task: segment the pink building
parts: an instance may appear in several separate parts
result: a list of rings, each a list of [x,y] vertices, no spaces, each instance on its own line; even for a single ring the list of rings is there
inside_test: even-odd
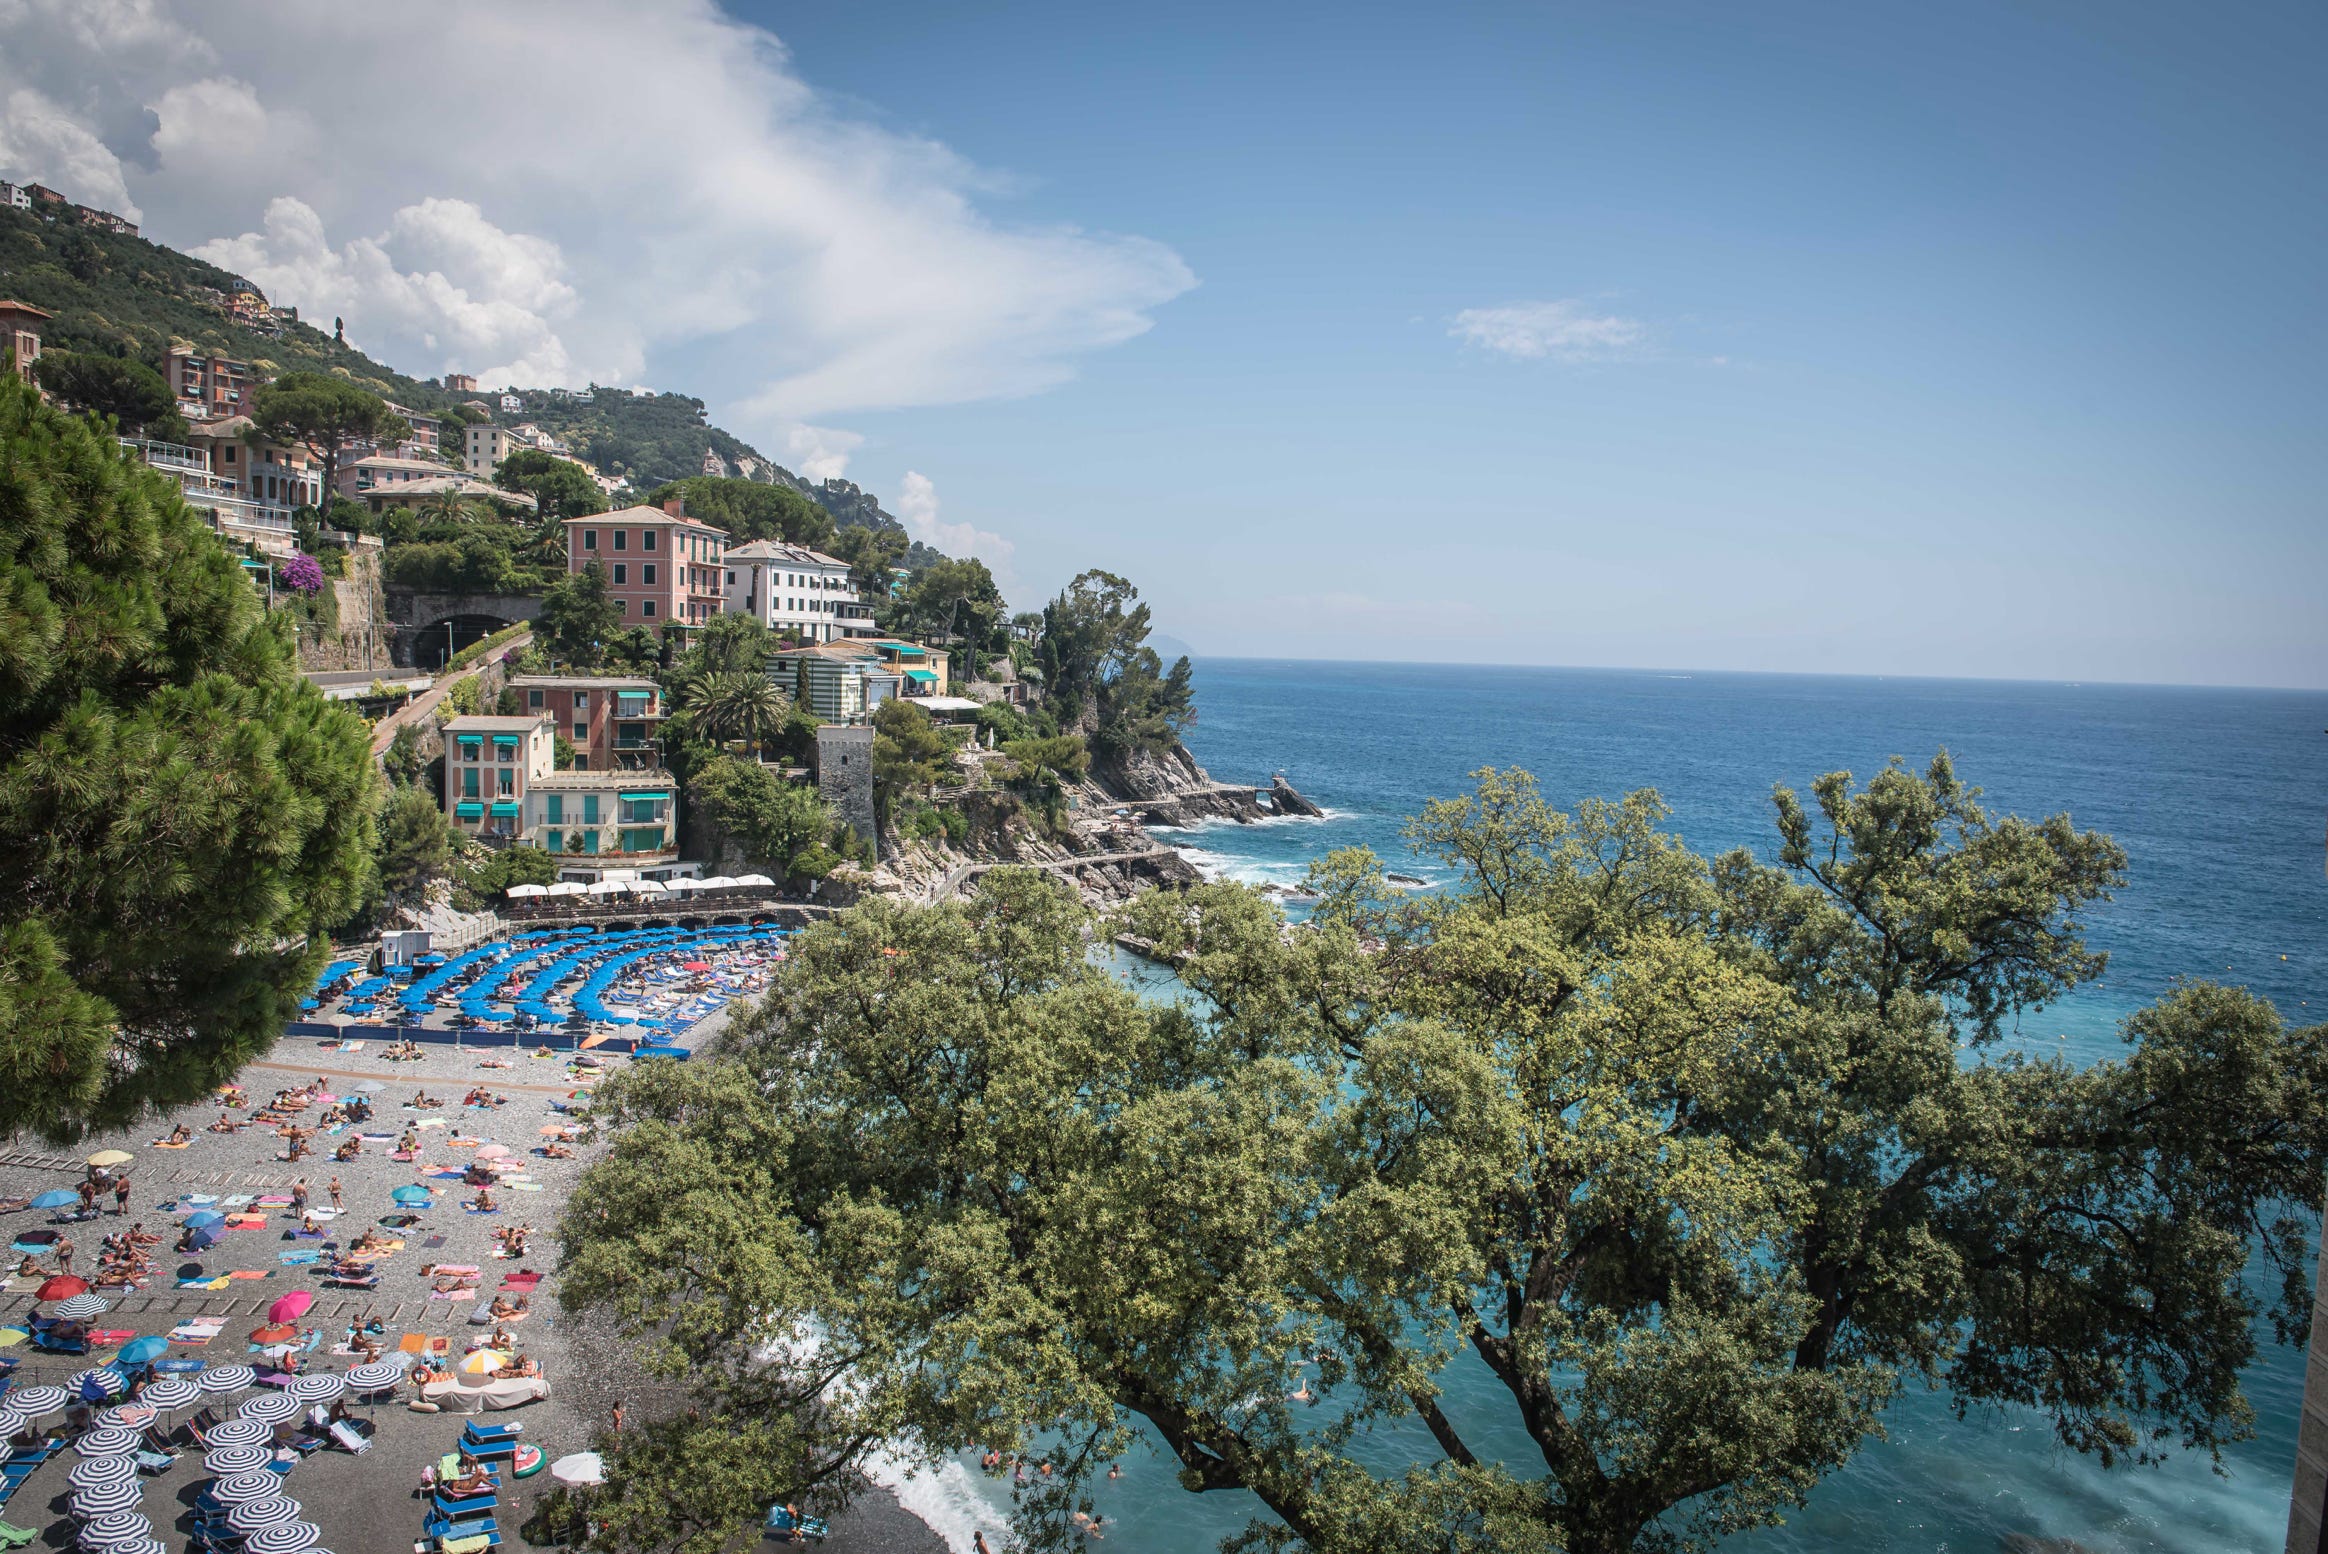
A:
[[[569,549],[569,572],[580,575],[593,560],[604,566],[610,593],[621,608],[624,624],[659,631],[672,623],[691,629],[723,611],[726,532],[685,515],[683,499],[673,498],[661,508],[641,506],[565,520]]]

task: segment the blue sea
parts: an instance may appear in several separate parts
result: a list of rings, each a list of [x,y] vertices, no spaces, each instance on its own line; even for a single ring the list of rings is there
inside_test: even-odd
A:
[[[2091,1062],[2118,1050],[2117,1022],[2185,975],[2242,983],[2273,999],[2292,1021],[2328,1019],[2328,890],[2323,851],[2328,805],[2328,693],[2065,684],[1202,659],[1197,666],[1199,719],[1186,742],[1217,779],[1265,783],[1275,770],[1329,811],[1327,819],[1159,831],[1214,875],[1296,885],[1310,859],[1340,846],[1370,845],[1395,869],[1439,882],[1449,871],[1405,851],[1400,826],[1429,797],[1456,794],[1480,765],[1526,766],[1556,804],[1652,786],[1673,809],[1668,827],[1704,854],[1739,846],[1775,853],[1770,791],[1837,768],[1867,777],[1895,755],[1918,767],[1943,747],[1993,811],[2069,816],[2115,836],[2131,859],[2127,886],[2089,914],[2090,940],[2112,957],[2102,981],[2022,1021],[2017,1040]],[[1911,1392],[1887,1413],[1888,1440],[1872,1441],[1782,1526],[1733,1539],[1734,1554],[1880,1550],[1994,1552],[2012,1535],[2069,1539],[2095,1554],[2264,1554],[2282,1547],[2302,1381],[2301,1359],[2266,1337],[2245,1387],[2258,1415],[2257,1437],[2227,1452],[2219,1474],[2204,1456],[2109,1472],[2055,1445],[2043,1419],[2010,1410],[1956,1420],[1943,1397]],[[1249,1498],[1183,1493],[1163,1458],[1137,1453],[1095,1495],[1118,1554],[1203,1554],[1256,1513]],[[973,1525],[999,1530],[1009,1488],[954,1463],[898,1484],[903,1501],[966,1552]],[[1448,1373],[1450,1412],[1483,1420],[1494,1414],[1494,1383],[1460,1363]],[[1507,1454],[1525,1472],[1531,1460],[1520,1437]]]

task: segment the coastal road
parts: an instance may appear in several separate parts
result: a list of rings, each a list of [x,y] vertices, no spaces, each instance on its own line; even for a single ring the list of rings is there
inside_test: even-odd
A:
[[[370,753],[376,758],[385,754],[400,727],[409,725],[421,728],[454,686],[482,671],[488,662],[510,654],[523,652],[533,642],[532,634],[524,633],[514,638],[494,653],[485,655],[465,669],[440,677],[428,691],[374,726]]]

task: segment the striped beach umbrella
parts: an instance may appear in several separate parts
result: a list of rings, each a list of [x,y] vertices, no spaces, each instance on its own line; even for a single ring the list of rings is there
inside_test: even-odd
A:
[[[247,1389],[258,1381],[256,1371],[248,1365],[230,1365],[206,1370],[200,1375],[200,1386],[204,1392],[213,1395]]]
[[[171,1411],[191,1405],[201,1397],[201,1386],[194,1378],[185,1376],[164,1377],[147,1386],[139,1395],[139,1401],[155,1409]]]
[[[110,1309],[110,1303],[103,1298],[92,1293],[84,1293],[60,1302],[52,1308],[52,1315],[71,1320],[84,1320],[102,1314]]]
[[[285,1524],[263,1528],[251,1533],[245,1541],[246,1554],[303,1554],[317,1546],[321,1531],[313,1524],[301,1520]]]
[[[77,1519],[85,1521],[117,1513],[134,1511],[142,1503],[142,1489],[133,1479],[77,1489],[69,1502],[71,1514]]]
[[[109,1367],[95,1367],[75,1373],[65,1384],[79,1399],[94,1402],[118,1396],[125,1389],[126,1381],[120,1372]]]
[[[31,1427],[32,1419],[12,1408],[0,1408],[0,1438],[12,1437]]]
[[[81,1529],[81,1541],[84,1546],[109,1550],[123,1544],[152,1539],[153,1526],[146,1516],[132,1509],[107,1514],[90,1520]]]
[[[272,1459],[272,1452],[263,1446],[247,1445],[221,1447],[207,1452],[202,1460],[204,1470],[215,1477],[227,1477],[254,1471],[265,1470]]]
[[[118,1426],[101,1426],[83,1433],[74,1444],[75,1453],[84,1458],[120,1457],[135,1453],[139,1443],[138,1431]]]
[[[245,1504],[282,1499],[283,1479],[269,1470],[253,1470],[239,1473],[214,1481],[208,1490],[211,1497],[223,1504],[239,1507]]]
[[[273,1439],[273,1427],[253,1419],[233,1419],[216,1426],[205,1434],[204,1445],[210,1447],[264,1446]]]
[[[140,1402],[129,1402],[105,1410],[97,1416],[99,1424],[141,1430],[153,1423],[157,1417],[157,1410]]]
[[[8,1395],[9,1406],[29,1420],[37,1420],[67,1407],[73,1402],[73,1396],[61,1387],[46,1384],[27,1387]]]
[[[291,1384],[290,1395],[294,1400],[304,1403],[328,1402],[336,1400],[344,1394],[348,1386],[346,1376],[334,1373],[319,1373],[300,1377]]]
[[[113,1543],[105,1546],[103,1554],[168,1554],[166,1546],[154,1538],[149,1536],[132,1539],[127,1542]]]
[[[270,1425],[291,1419],[303,1411],[298,1399],[282,1393],[273,1393],[247,1399],[238,1410],[239,1417]]]
[[[250,1534],[268,1527],[289,1525],[300,1520],[300,1505],[290,1498],[278,1494],[264,1499],[255,1499],[236,1505],[227,1513],[228,1526],[239,1532]]]
[[[402,1365],[384,1360],[355,1366],[344,1374],[349,1390],[359,1395],[368,1395],[392,1389],[402,1383],[407,1373]]]
[[[75,1490],[136,1480],[137,1468],[134,1456],[113,1456],[88,1459],[75,1463],[67,1473],[67,1481]]]

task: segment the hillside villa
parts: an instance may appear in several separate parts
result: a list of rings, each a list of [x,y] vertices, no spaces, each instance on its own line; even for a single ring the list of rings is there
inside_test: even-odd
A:
[[[690,629],[722,612],[726,532],[685,515],[683,498],[672,498],[659,508],[640,506],[565,520],[571,574],[581,574],[593,560],[601,563],[625,626],[637,625],[655,631],[674,625]]]

